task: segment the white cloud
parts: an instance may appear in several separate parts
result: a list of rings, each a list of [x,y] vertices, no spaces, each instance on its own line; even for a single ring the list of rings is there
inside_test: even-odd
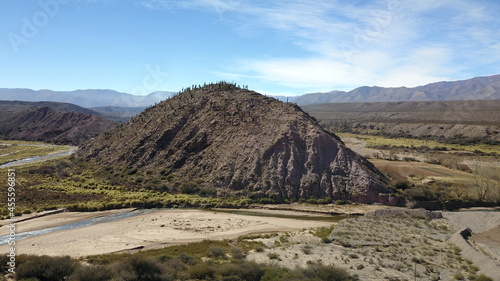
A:
[[[500,26],[496,19],[499,9],[496,3],[484,1],[452,0],[425,0],[417,1],[381,0],[357,5],[343,1],[325,0],[314,1],[306,0],[249,1],[245,0],[187,0],[183,1],[143,0],[143,4],[149,7],[166,8],[212,9],[221,19],[227,16],[235,29],[257,37],[262,29],[279,31],[284,38],[310,52],[309,57],[261,58],[247,58],[228,67],[227,71],[237,75],[256,78],[289,87],[346,89],[363,85],[400,86],[415,86],[455,77],[467,71],[468,66],[480,63],[500,62],[499,48]]]
[[[383,52],[365,52],[355,55],[351,63],[339,62],[338,60],[321,57],[306,59],[297,59],[291,58],[267,60],[251,60],[239,63],[246,66],[240,70],[245,73],[251,73],[261,79],[287,86],[302,88],[333,88],[343,90],[348,90],[361,85],[393,87],[398,86],[418,86],[437,81],[448,79],[450,73],[446,65],[449,55],[448,50],[438,47],[418,49],[404,57],[394,58]]]

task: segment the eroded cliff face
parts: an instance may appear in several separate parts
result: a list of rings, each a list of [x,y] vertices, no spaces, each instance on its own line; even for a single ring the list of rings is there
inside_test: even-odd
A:
[[[366,203],[377,202],[380,194],[387,193],[385,177],[374,168],[372,164],[346,147],[337,136],[322,129],[315,120],[294,104],[285,103],[226,83],[219,83],[186,91],[153,107],[149,108],[126,124],[122,124],[109,133],[104,134],[83,146],[79,154],[102,167],[134,167],[149,174],[166,176],[171,175],[183,180],[203,182],[204,186],[217,189],[228,194],[237,194],[256,198],[269,197],[280,200],[295,200],[306,197],[345,199]]]

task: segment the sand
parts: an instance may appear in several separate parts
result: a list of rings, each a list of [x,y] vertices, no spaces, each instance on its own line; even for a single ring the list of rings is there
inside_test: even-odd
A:
[[[60,255],[66,255],[77,257],[127,251],[139,248],[156,248],[176,244],[200,241],[204,239],[229,239],[248,234],[296,230],[331,225],[331,222],[264,217],[231,214],[200,210],[176,209],[172,210],[160,210],[152,213],[121,219],[113,222],[103,223],[75,229],[54,232],[18,241],[16,245],[17,254]],[[131,211],[129,210],[121,210],[90,213],[68,212],[41,217],[18,223],[18,232],[41,229],[118,212]],[[9,230],[5,227],[0,227],[0,235],[7,235]],[[7,244],[0,246],[0,252],[8,252]],[[292,216],[297,212],[290,212]]]

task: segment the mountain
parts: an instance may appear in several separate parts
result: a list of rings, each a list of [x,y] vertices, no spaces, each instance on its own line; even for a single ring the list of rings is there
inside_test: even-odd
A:
[[[57,111],[61,111],[82,114],[94,114],[98,115],[99,113],[90,109],[75,105],[70,103],[54,102],[32,102],[15,100],[15,101],[0,101],[0,112],[16,112],[37,107],[48,107]]]
[[[48,102],[0,101],[0,138],[7,139],[14,139],[34,141],[40,141],[75,145],[88,140],[93,137],[114,127],[115,123],[102,117],[97,115],[94,111],[71,104]]]
[[[110,90],[87,90],[65,91],[42,90],[36,91],[29,89],[14,89],[0,88],[0,100],[7,100],[38,101],[49,101],[69,103],[85,107],[118,106],[116,107],[147,107],[166,99],[174,94],[171,92],[163,92],[165,91],[154,92],[145,96],[137,96]]]
[[[122,123],[127,122],[131,118],[136,115],[143,111],[147,107],[124,107],[106,106],[101,107],[95,107],[89,108],[92,110],[102,116],[108,119],[118,123]]]
[[[467,144],[477,143],[496,144],[500,143],[500,100],[474,100],[470,101],[437,101],[403,102],[357,103],[337,103],[315,104],[301,106],[305,111],[319,120],[323,126],[335,132],[340,131],[344,132],[363,133],[397,137],[420,138],[430,140]]]
[[[333,99],[334,100],[340,97],[342,97],[348,92],[333,90],[333,91],[325,93],[312,93],[299,96],[295,97],[294,102],[301,106],[304,105],[312,104],[316,104],[331,103]]]
[[[242,195],[252,198],[272,198],[279,201],[290,200],[294,201],[304,197],[349,199],[367,203],[381,201],[381,194],[387,193],[385,177],[369,162],[346,147],[338,137],[322,129],[316,121],[296,105],[280,101],[224,82],[200,87],[190,88],[179,94],[148,109],[112,130],[97,137],[81,147],[79,154],[102,171],[110,171],[111,175],[140,175],[136,183],[154,179],[156,186],[163,186],[169,192],[183,186],[182,182],[190,182],[196,187],[215,190],[219,193]]]
[[[295,98],[294,102],[300,105],[316,104],[321,103],[330,103],[371,102],[391,102],[414,101],[443,101],[466,100],[493,100],[500,99],[500,75],[484,77],[478,77],[466,80],[447,82],[439,82],[413,88],[401,87],[396,88],[370,87],[360,87],[348,92],[338,91],[333,91],[325,93],[315,93],[303,95]]]
[[[484,77],[478,77],[466,80],[447,82],[439,82],[412,88],[403,87],[391,88],[363,86],[350,91],[332,91],[324,93],[312,93],[294,97],[280,96],[272,96],[278,100],[292,102],[302,105],[325,103],[344,102],[389,102],[412,101],[442,101],[465,100],[491,100],[500,99],[500,75]],[[45,101],[50,101],[70,103],[89,108],[111,106],[120,111],[125,107],[148,107],[168,98],[175,94],[174,92],[158,91],[145,96],[137,96],[110,90],[91,90],[62,91],[42,90],[36,91],[29,89],[16,89],[0,88],[0,100]],[[124,109],[125,112],[115,112],[129,117],[129,109]],[[119,120],[123,121],[123,117],[118,116]]]

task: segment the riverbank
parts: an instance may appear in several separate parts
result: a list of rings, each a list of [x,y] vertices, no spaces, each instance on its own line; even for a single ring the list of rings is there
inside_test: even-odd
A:
[[[176,244],[200,241],[206,239],[220,240],[236,238],[242,235],[262,233],[292,231],[331,225],[335,222],[323,221],[291,219],[268,216],[258,216],[224,213],[205,210],[181,209],[171,209],[169,210],[158,210],[150,213],[99,224],[49,233],[17,241],[17,254],[60,255],[67,255],[76,257],[126,251],[143,248],[156,248]],[[130,212],[131,209],[88,213],[76,212],[65,212],[36,218],[18,223],[17,228],[17,233],[39,230],[122,212]],[[0,227],[0,235],[8,235],[7,227]],[[9,245],[0,245],[0,252],[7,252]],[[293,216],[301,213],[291,211],[287,214]],[[284,211],[280,211],[281,216]]]

